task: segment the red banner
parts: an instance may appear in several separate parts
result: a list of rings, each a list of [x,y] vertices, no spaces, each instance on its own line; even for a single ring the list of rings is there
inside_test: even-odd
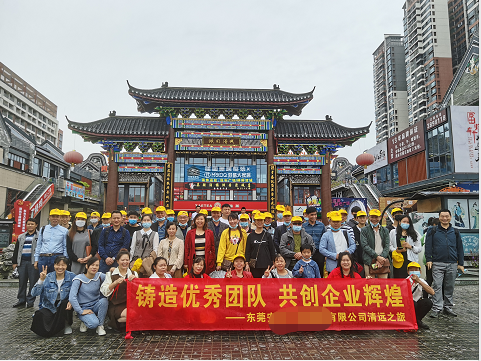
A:
[[[30,215],[30,210],[31,202],[21,200],[17,200],[14,204],[14,209],[15,227],[14,232],[12,236],[12,240],[15,241],[17,240],[18,236],[26,231],[26,221]]]
[[[413,300],[409,281],[402,279],[338,280],[320,279],[168,279],[136,279],[127,285],[127,331],[155,330],[275,330],[273,323],[278,326],[281,321],[294,326],[291,315],[293,311],[298,314],[298,323],[305,323],[302,319],[309,311],[311,327],[314,320],[326,320],[326,313],[330,326],[318,329],[339,330],[407,329],[417,329]]]
[[[48,202],[53,195],[54,193],[54,184],[52,183],[43,193],[39,199],[31,206],[31,217],[34,218]]]

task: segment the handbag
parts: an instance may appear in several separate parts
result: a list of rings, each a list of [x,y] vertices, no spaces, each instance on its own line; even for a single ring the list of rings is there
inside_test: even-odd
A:
[[[264,229],[263,233],[263,237],[262,235],[261,241],[258,248],[257,254],[255,259],[251,257],[248,263],[250,268],[256,268],[257,259],[260,249],[261,245],[265,235],[266,231]]]
[[[224,259],[221,265],[221,269],[227,272],[230,269],[232,269],[233,263],[232,261],[225,259]],[[237,254],[238,249],[241,241],[241,239],[239,239],[239,244],[238,242],[235,254]]]
[[[87,230],[88,235],[89,239],[89,245],[87,246],[85,246],[86,254],[86,256],[90,255],[92,250],[91,237],[90,230]]]
[[[373,263],[375,265],[377,261],[377,259],[374,259],[372,260],[370,265],[369,266],[369,273],[372,274],[385,274],[390,272],[390,262],[388,258],[385,258],[384,262],[381,267],[374,268],[372,267]]]

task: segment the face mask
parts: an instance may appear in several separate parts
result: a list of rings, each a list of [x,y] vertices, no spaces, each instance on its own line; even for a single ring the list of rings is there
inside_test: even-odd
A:
[[[101,225],[105,228],[108,227],[110,227],[110,223],[105,223]]]
[[[220,218],[216,219],[212,218],[212,220],[215,224],[216,223],[220,222]]]
[[[286,226],[289,226],[291,223],[291,221],[287,222],[282,223]]]
[[[397,215],[394,217],[396,221],[400,222],[404,217],[404,215],[400,214],[402,215]]]
[[[277,217],[278,219],[282,219],[283,217],[283,213],[277,213]]]
[[[341,228],[342,227],[337,228],[333,228],[331,225],[331,231],[336,232],[338,232]]]
[[[229,227],[232,229],[237,229],[237,225],[233,226],[229,224]]]
[[[293,225],[293,227],[292,227],[294,232],[300,232],[302,228],[302,226],[298,225]]]
[[[77,227],[84,227],[86,223],[86,221],[82,220],[76,220],[76,223]]]
[[[370,221],[371,226],[374,228],[378,227],[379,226],[379,222],[375,224]]]
[[[243,227],[248,227],[249,223],[247,222],[240,222],[240,226]]]
[[[184,227],[185,227],[189,224],[187,223],[179,223],[179,226]]]
[[[302,256],[303,260],[307,261],[311,259],[313,257],[304,258],[306,257]]]
[[[166,218],[164,217],[160,218],[157,218],[157,221],[161,221],[159,222],[165,221]]]
[[[408,223],[401,223],[400,225],[402,229],[407,230],[410,226],[410,224]]]
[[[304,217],[305,222],[306,221],[309,221],[309,217]]]
[[[129,219],[129,223],[130,225],[134,225],[137,224],[137,220],[133,219]]]
[[[98,223],[98,219],[94,218],[89,221],[93,224],[97,224]]]
[[[271,225],[272,224],[264,224],[264,227],[269,228]]]
[[[176,217],[167,217],[167,220],[171,222],[173,222],[175,218]]]
[[[145,222],[143,223],[142,224],[143,228],[147,228],[146,229],[151,227],[151,222]]]
[[[418,275],[416,276],[421,277],[421,272],[419,271],[410,271],[409,274],[412,275]]]

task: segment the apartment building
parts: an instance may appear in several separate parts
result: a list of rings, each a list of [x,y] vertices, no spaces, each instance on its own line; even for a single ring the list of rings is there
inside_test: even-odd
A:
[[[59,135],[59,124],[57,118],[57,106],[34,88],[5,65],[0,62],[0,110],[2,114],[35,140],[39,144],[48,141],[55,145],[59,145],[58,139]]]
[[[379,46],[373,54],[373,80],[375,104],[376,142],[379,143],[385,140],[389,137],[408,127],[407,91],[406,78],[406,72],[404,58],[404,45],[402,35],[396,34],[385,34],[383,42]]]
[[[407,93],[408,113],[409,125],[424,119],[438,108],[453,78],[450,33],[448,10],[448,2],[444,0],[407,0],[403,7],[404,15],[403,19]]]

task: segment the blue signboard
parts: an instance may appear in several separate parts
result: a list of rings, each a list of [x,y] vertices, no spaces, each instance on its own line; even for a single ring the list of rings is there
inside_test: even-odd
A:
[[[257,182],[256,171],[256,166],[221,167],[212,167],[192,165],[185,165],[185,182],[220,182],[255,183]]]

